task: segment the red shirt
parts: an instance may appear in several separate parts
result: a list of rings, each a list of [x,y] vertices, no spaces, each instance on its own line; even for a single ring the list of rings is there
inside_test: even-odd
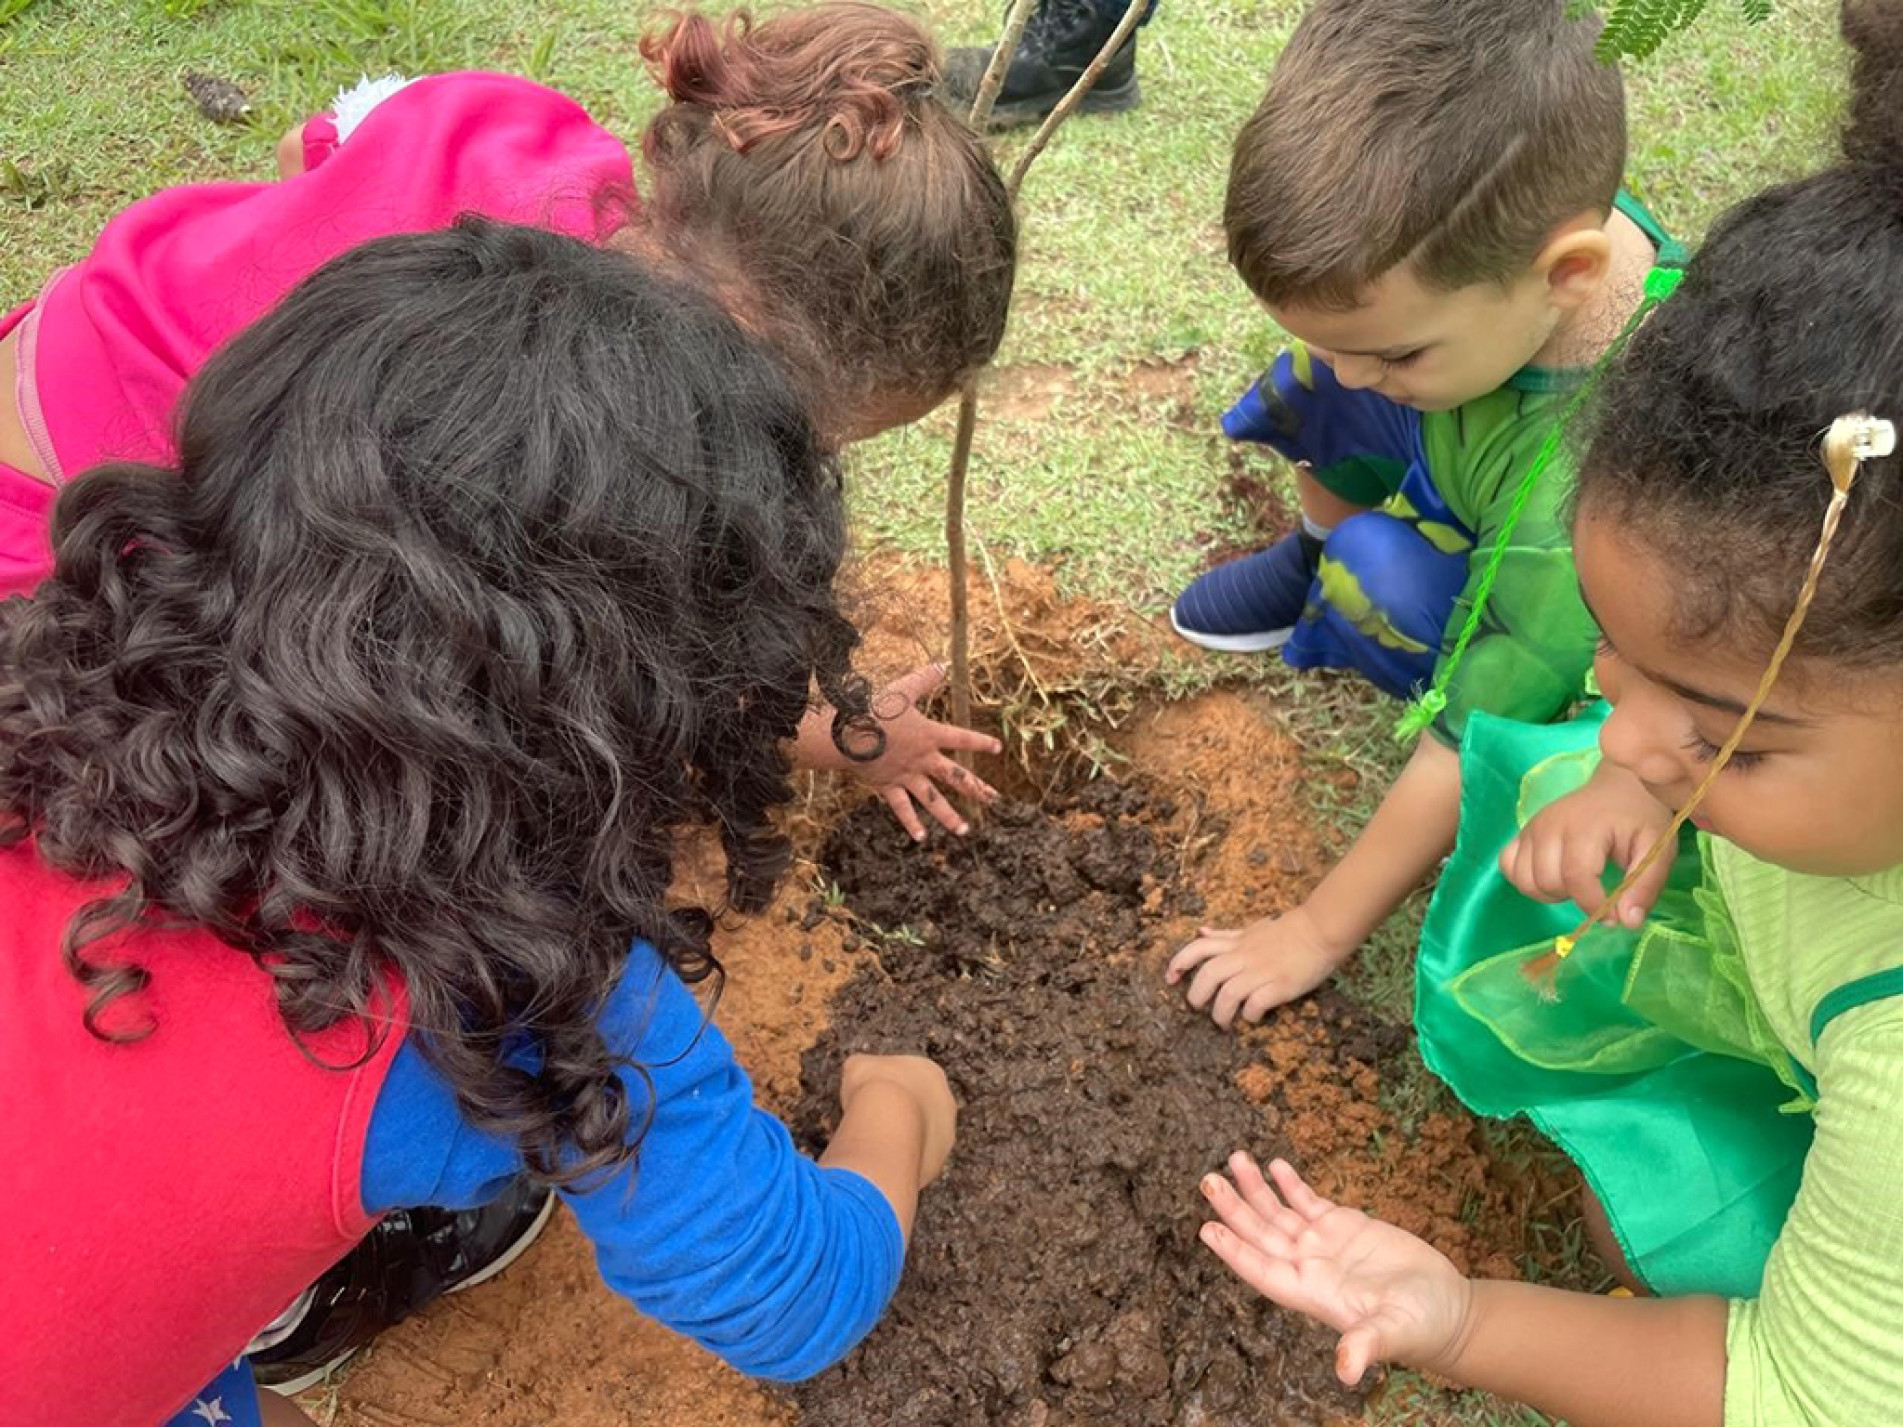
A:
[[[113,888],[79,883],[47,868],[29,843],[0,851],[0,1168],[8,1226],[0,1286],[0,1423],[143,1427],[165,1420],[242,1351],[248,1339],[352,1246],[373,1224],[360,1196],[364,1142],[376,1096],[404,1035],[399,1009],[366,1060],[370,1029],[352,1020],[296,1043],[277,1010],[271,979],[247,955],[202,932],[142,932],[87,949],[89,962],[132,961],[150,971],[151,983],[110,1010],[109,1027],[154,1026],[141,1041],[113,1044],[92,1036],[81,1021],[89,993],[66,967],[59,948],[75,911]]]

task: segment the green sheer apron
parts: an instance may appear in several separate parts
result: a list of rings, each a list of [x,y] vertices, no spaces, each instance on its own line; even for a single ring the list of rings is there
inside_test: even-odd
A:
[[[1567,724],[1533,726],[1476,713],[1462,747],[1463,792],[1459,839],[1428,912],[1417,971],[1416,1021],[1423,1058],[1473,1111],[1490,1116],[1526,1115],[1576,1161],[1603,1206],[1630,1267],[1653,1292],[1756,1296],[1767,1257],[1795,1197],[1812,1134],[1813,1083],[1773,1034],[1753,996],[1731,919],[1705,872],[1697,838],[1687,836],[1654,912],[1640,931],[1596,927],[1561,965],[1553,997],[1543,995],[1521,970],[1585,915],[1575,904],[1545,905],[1523,898],[1499,872],[1498,855],[1534,812],[1583,783],[1595,765],[1603,704]],[[1818,1005],[1823,1019],[1903,988],[1898,978],[1876,977],[1840,988]]]

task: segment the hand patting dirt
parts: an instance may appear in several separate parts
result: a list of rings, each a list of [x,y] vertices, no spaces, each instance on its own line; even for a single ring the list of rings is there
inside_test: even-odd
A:
[[[907,1276],[888,1318],[846,1364],[794,1392],[804,1422],[832,1427],[1247,1427],[1358,1415],[1359,1402],[1332,1379],[1332,1337],[1270,1306],[1235,1280],[1195,1237],[1205,1217],[1196,1185],[1235,1148],[1285,1152],[1234,1077],[1253,1058],[1241,1042],[1188,1011],[1139,958],[1164,914],[1170,860],[1150,828],[1171,816],[1132,789],[1101,782],[1045,810],[1003,806],[964,841],[919,856],[874,808],[848,817],[830,844],[828,868],[884,966],[864,969],[834,998],[831,1032],[806,1056],[797,1126],[815,1147],[833,1123],[838,1062],[846,1051],[924,1051],[944,1063],[962,1105],[960,1140],[945,1178],[924,1199]]]

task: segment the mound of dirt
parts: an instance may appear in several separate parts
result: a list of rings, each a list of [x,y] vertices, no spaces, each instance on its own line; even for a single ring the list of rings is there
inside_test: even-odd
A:
[[[793,1393],[804,1422],[832,1427],[1167,1427],[1327,1421],[1360,1411],[1333,1378],[1331,1339],[1243,1288],[1198,1242],[1200,1177],[1240,1146],[1267,1155],[1291,1149],[1235,1078],[1257,1059],[1250,1047],[1186,1011],[1143,957],[1165,917],[1196,914],[1170,886],[1174,855],[1160,835],[1176,811],[1134,787],[1101,782],[1037,808],[1004,806],[965,841],[918,854],[871,808],[845,819],[825,863],[875,957],[833,999],[832,1030],[806,1055],[796,1129],[816,1147],[832,1128],[839,1060],[850,1050],[925,1052],[944,1064],[963,1106],[959,1145],[946,1176],[924,1199],[906,1279],[887,1319],[845,1364]]]

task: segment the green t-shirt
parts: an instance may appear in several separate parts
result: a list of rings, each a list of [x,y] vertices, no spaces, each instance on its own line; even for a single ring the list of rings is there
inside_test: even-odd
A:
[[[1818,1427],[1903,1421],[1903,1142],[1897,1108],[1903,1101],[1903,995],[1881,995],[1829,1016],[1830,994],[1903,964],[1903,868],[1853,879],[1803,876],[1755,860],[1733,846],[1712,840],[1710,856],[1757,1001],[1778,1038],[1816,1081],[1815,1132],[1796,1199],[1771,1252],[1758,1298],[1733,1300],[1727,1337],[1726,1427]]]
[[[1598,633],[1579,596],[1566,511],[1574,482],[1572,453],[1563,445],[1534,490],[1511,538],[1474,638],[1446,693],[1447,702],[1432,731],[1446,744],[1457,748],[1474,708],[1525,722],[1547,722],[1566,714],[1583,696]],[[1465,624],[1479,580],[1526,472],[1590,369],[1561,370],[1527,367],[1492,392],[1452,410],[1422,415],[1422,434],[1428,476],[1454,514],[1476,535],[1469,578],[1446,627],[1440,659],[1444,662]],[[1635,198],[1621,192],[1615,206],[1642,228],[1655,245],[1659,266],[1682,267],[1688,254]]]

